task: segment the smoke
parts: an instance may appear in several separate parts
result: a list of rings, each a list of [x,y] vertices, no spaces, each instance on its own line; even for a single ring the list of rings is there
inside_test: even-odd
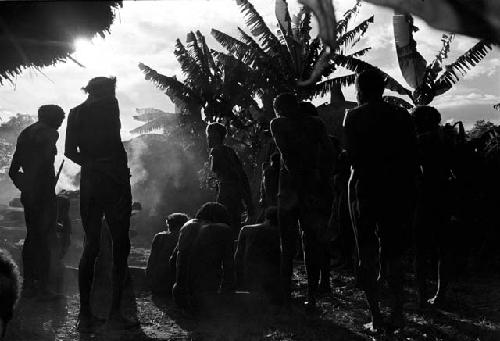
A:
[[[125,146],[127,151],[131,173],[132,194],[134,201],[139,201],[143,207],[138,220],[138,225],[146,225],[154,231],[160,229],[164,223],[166,216],[174,212],[182,212],[192,215],[205,202],[213,198],[213,194],[201,189],[198,172],[203,166],[204,158],[186,148],[182,141],[172,135],[158,134],[146,134],[126,142]]]
[[[57,174],[61,165],[64,159],[64,164],[58,179],[55,190],[56,193],[59,193],[64,190],[69,191],[75,191],[79,189],[80,166],[65,158],[63,154],[58,154],[55,159],[55,170]]]

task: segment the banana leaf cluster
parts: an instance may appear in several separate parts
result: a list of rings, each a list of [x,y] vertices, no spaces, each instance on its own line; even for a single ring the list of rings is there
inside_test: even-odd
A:
[[[448,56],[451,44],[455,36],[454,34],[443,34],[442,39],[442,46],[432,61],[429,64],[417,50],[417,45],[412,34],[418,30],[413,24],[413,17],[407,14],[395,14],[393,22],[396,47],[400,69],[405,80],[411,88],[402,93],[398,91],[399,94],[407,96],[411,100],[411,104],[400,98],[397,101],[406,108],[410,108],[414,105],[428,105],[438,96],[443,94],[449,90],[473,67],[483,60],[489,51],[492,50],[492,43],[485,40],[480,41],[450,64],[445,65],[444,63]]]
[[[98,34],[102,36],[108,31],[115,17],[115,9],[122,5],[122,1],[90,1],[86,2],[62,1],[1,1],[0,6],[0,65],[0,84],[6,80],[10,80],[20,73],[24,68],[30,68],[39,69],[67,59],[72,59],[70,55],[74,50],[74,39],[79,38],[91,38]]]
[[[338,67],[336,60],[328,57],[330,54],[341,55],[354,64],[361,62],[358,58],[367,53],[371,48],[365,48],[351,52],[350,50],[358,43],[373,21],[373,16],[362,21],[351,29],[350,24],[358,12],[360,5],[359,0],[336,24],[334,50],[322,42],[319,36],[311,37],[311,11],[306,7],[302,7],[296,15],[291,16],[288,9],[288,3],[284,0],[275,0],[275,6],[278,29],[275,35],[264,21],[262,17],[249,0],[236,0],[244,16],[250,34],[238,27],[240,35],[237,39],[223,32],[213,29],[212,36],[229,52],[223,56],[227,61],[240,62],[247,66],[250,89],[262,102],[262,108],[266,116],[272,115],[272,99],[280,93],[287,92],[295,93],[302,100],[309,100],[317,96],[322,96],[337,88],[354,84],[355,74],[351,73],[343,76],[333,77]]]

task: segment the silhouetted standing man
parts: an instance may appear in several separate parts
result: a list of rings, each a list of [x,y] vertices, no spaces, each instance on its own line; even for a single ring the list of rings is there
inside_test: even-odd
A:
[[[320,273],[323,273],[322,281],[325,287],[329,287],[329,281],[327,261],[326,246],[322,237],[326,234],[332,203],[332,190],[329,184],[329,170],[333,162],[333,146],[323,123],[316,117],[308,113],[300,112],[296,97],[292,94],[281,94],[274,100],[274,109],[277,117],[271,121],[271,132],[281,155],[281,166],[279,180],[278,209],[282,253],[281,272],[284,298],[285,302],[290,300],[291,294],[291,279],[293,271],[293,257],[296,252],[296,243],[299,224],[302,232],[304,255],[308,280],[308,300],[305,304],[311,308],[315,307],[320,280]]]
[[[90,295],[94,273],[94,264],[99,251],[103,215],[109,227],[113,242],[112,304],[108,323],[115,328],[129,328],[138,324],[134,321],[127,320],[120,312],[124,282],[127,276],[127,260],[130,249],[129,233],[131,209],[130,173],[127,164],[127,156],[121,140],[119,109],[118,102],[115,96],[116,78],[97,77],[90,80],[87,86],[83,89],[88,95],[87,100],[70,111],[67,128],[65,156],[81,166],[80,195],[80,210],[85,236],[84,248],[79,267],[80,306],[79,329],[84,331],[94,327],[99,321],[92,315],[90,307]]]
[[[56,221],[56,203],[55,188],[56,180],[54,166],[55,156],[57,152],[56,145],[59,135],[57,130],[61,125],[65,116],[64,110],[56,105],[42,105],[38,111],[38,121],[23,130],[18,138],[16,148],[9,171],[9,175],[15,185],[21,192],[21,201],[23,205],[27,230],[27,234],[24,242],[22,255],[23,261],[23,295],[27,297],[39,294],[41,298],[51,299],[56,296],[49,288],[50,260],[50,237],[55,233]]]
[[[240,160],[237,155],[231,147],[224,145],[224,140],[227,133],[226,129],[221,123],[212,123],[207,126],[206,133],[209,149],[210,147],[210,157],[211,169],[216,175],[218,182],[218,186],[217,201],[225,206],[230,216],[230,224],[233,231],[233,239],[237,240],[241,224],[241,215],[243,211],[243,201],[246,207],[248,217],[254,216],[254,209],[249,182]]]
[[[351,214],[353,221],[359,264],[359,281],[366,295],[370,307],[374,329],[383,328],[382,316],[379,307],[379,300],[377,282],[381,266],[385,266],[389,285],[393,298],[391,321],[392,327],[402,326],[403,320],[403,278],[402,257],[408,248],[415,193],[416,159],[416,138],[410,115],[404,109],[384,102],[382,98],[385,82],[382,74],[375,70],[362,72],[356,79],[356,87],[359,106],[348,113],[344,122],[346,141],[346,147],[352,166],[352,171],[349,186],[349,197]]]

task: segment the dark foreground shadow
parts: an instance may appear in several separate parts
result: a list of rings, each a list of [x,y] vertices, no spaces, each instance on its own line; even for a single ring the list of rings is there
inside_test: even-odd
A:
[[[330,340],[334,341],[349,340],[364,340],[366,339],[348,329],[337,324],[334,321],[322,318],[321,315],[307,313],[300,304],[294,304],[288,309],[276,309],[268,305],[258,297],[244,293],[239,293],[219,300],[207,309],[194,316],[179,310],[169,298],[153,297],[154,304],[165,314],[175,321],[180,327],[188,332],[190,339],[197,340],[260,340],[264,339],[275,340],[291,339],[296,340]]]

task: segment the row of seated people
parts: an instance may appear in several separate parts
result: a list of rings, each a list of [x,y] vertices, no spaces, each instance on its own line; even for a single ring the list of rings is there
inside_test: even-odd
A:
[[[257,294],[272,304],[278,304],[280,300],[279,272],[280,268],[280,241],[276,207],[271,207],[266,210],[264,221],[258,224],[245,226],[241,229],[235,250],[229,215],[225,207],[219,203],[211,202],[203,205],[192,220],[184,213],[174,213],[168,216],[166,223],[168,231],[159,232],[154,238],[151,252],[146,269],[146,275],[152,290],[153,294],[165,296],[172,294],[174,300],[180,307],[195,311],[203,306],[205,301],[212,299],[214,294],[233,292],[237,290],[249,291]]]

